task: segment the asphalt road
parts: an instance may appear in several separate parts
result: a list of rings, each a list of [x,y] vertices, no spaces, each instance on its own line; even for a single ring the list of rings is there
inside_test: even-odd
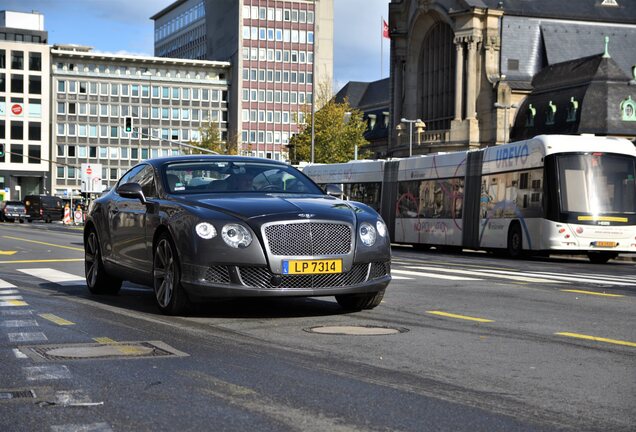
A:
[[[186,317],[168,317],[158,314],[151,289],[126,283],[118,296],[90,296],[84,284],[81,229],[36,223],[0,225],[0,431],[199,431],[203,430],[314,431],[453,431],[634,430],[636,426],[636,275],[634,262],[611,261],[608,265],[593,265],[584,260],[568,258],[508,260],[481,253],[444,254],[394,247],[393,280],[381,305],[372,311],[344,314],[333,298],[241,300],[205,304]],[[357,334],[317,334],[334,326]],[[376,330],[391,334],[358,334]]]

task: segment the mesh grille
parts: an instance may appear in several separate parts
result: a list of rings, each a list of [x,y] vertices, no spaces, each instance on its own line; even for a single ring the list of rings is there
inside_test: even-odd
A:
[[[210,266],[206,271],[205,277],[206,281],[211,283],[222,284],[230,284],[230,277],[228,269],[226,266]]]
[[[282,282],[278,285],[273,285],[271,281],[274,275],[265,267],[240,267],[238,268],[243,284],[247,286],[262,288],[314,288],[337,287],[343,287],[360,284],[366,281],[368,264],[357,264],[348,272],[336,274],[312,275],[276,275]]]
[[[265,234],[272,254],[280,256],[338,255],[347,254],[351,251],[351,240],[352,236],[351,229],[348,225],[333,223],[324,223],[311,222],[307,223],[292,223],[272,225],[265,228]]]
[[[371,268],[370,272],[369,279],[375,279],[383,277],[390,274],[390,262],[375,262],[371,264]]]

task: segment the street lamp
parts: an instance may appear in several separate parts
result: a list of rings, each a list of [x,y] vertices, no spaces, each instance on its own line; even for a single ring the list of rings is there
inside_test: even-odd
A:
[[[495,103],[494,106],[495,108],[504,109],[504,141],[503,139],[504,144],[508,142],[508,111],[511,109],[515,109],[519,107],[519,105],[517,104],[507,104]]]
[[[421,119],[412,120],[404,118],[402,118],[401,123],[396,126],[396,131],[397,129],[399,135],[405,128],[405,124],[409,124],[409,156],[412,156],[413,127],[414,123],[418,133],[418,137],[421,132],[425,129],[426,125]]]

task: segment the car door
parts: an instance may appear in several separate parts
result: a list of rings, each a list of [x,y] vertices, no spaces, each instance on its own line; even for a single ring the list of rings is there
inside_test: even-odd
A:
[[[117,216],[118,224],[117,228],[112,234],[115,253],[120,264],[131,269],[140,270],[145,273],[151,271],[152,266],[150,248],[147,233],[147,225],[146,221],[148,210],[153,204],[144,204],[140,200],[124,198],[117,195]],[[152,201],[157,198],[157,189],[155,183],[154,169],[149,165],[144,165],[140,171],[130,176],[128,182],[140,184],[146,200]]]

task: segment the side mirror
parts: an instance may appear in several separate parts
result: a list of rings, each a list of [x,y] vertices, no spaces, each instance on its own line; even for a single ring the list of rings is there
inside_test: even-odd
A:
[[[121,197],[131,199],[138,199],[141,203],[145,204],[146,200],[141,187],[138,183],[125,183],[117,188],[116,191]]]
[[[341,199],[346,199],[340,186],[336,184],[327,184],[324,189],[327,194]]]

